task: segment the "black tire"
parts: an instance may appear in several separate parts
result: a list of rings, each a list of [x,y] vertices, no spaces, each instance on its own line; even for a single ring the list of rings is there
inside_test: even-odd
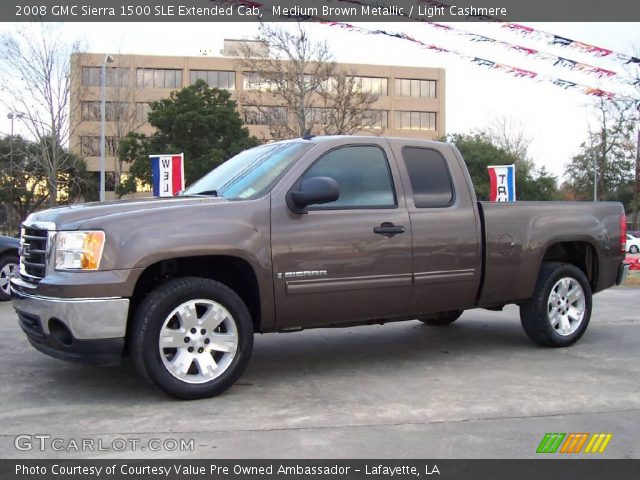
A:
[[[11,297],[9,289],[9,278],[6,274],[7,272],[7,268],[13,267],[17,267],[19,260],[17,255],[11,254],[6,254],[0,258],[0,301],[8,301]]]
[[[455,311],[441,312],[435,315],[426,317],[422,317],[418,319],[425,324],[431,326],[445,326],[450,324],[456,321],[462,314],[464,310],[453,310]]]
[[[629,253],[636,254],[639,252],[639,248],[635,245],[631,245],[629,249]]]
[[[168,394],[178,398],[187,400],[211,397],[222,393],[234,384],[246,368],[251,355],[253,344],[253,326],[250,314],[245,304],[235,292],[222,283],[209,279],[194,277],[185,277],[171,280],[154,289],[140,304],[136,311],[129,334],[131,357],[138,372]],[[168,357],[163,353],[172,350],[163,350],[162,354],[159,347],[160,334],[166,322],[172,322],[170,315],[175,309],[187,302],[201,299],[212,302],[223,307],[230,315],[224,317],[235,324],[237,345],[231,361],[221,375],[203,383],[190,383],[177,378],[165,365]],[[200,370],[199,362],[194,361],[188,371],[182,374],[189,374],[192,369]],[[217,353],[210,353],[215,360]]]
[[[529,301],[520,306],[521,323],[525,332],[530,339],[541,346],[554,347],[567,347],[579,340],[585,332],[589,324],[592,308],[592,291],[588,280],[583,271],[573,265],[553,262],[543,264],[541,268],[533,296]],[[550,308],[559,308],[549,305],[552,290],[557,283],[564,278],[572,279],[581,286],[584,298],[583,315],[572,333],[561,334],[552,324]],[[559,301],[565,297],[559,297]]]

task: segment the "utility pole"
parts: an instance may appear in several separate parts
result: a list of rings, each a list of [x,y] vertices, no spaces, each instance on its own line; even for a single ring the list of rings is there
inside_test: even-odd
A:
[[[633,230],[639,230],[638,219],[638,212],[640,200],[640,122],[639,122],[637,135],[636,150],[635,176],[634,195],[633,227]]]

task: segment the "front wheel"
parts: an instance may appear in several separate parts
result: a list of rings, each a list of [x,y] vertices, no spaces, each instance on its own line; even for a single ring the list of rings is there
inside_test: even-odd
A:
[[[640,251],[640,249],[635,245],[631,245],[629,249],[629,253],[636,254]]]
[[[18,264],[18,257],[14,255],[7,255],[0,258],[0,301],[7,301],[11,299],[10,284],[10,279],[17,272]]]
[[[586,330],[590,320],[592,305],[592,294],[589,282],[582,270],[572,265],[559,263],[544,263],[541,269],[533,296],[529,301],[521,305],[520,310],[521,323],[526,333],[531,340],[543,346],[556,347],[563,347],[570,346],[582,337]]]
[[[195,399],[215,396],[225,391],[239,378],[249,361],[253,344],[253,326],[247,307],[235,292],[221,283],[206,278],[186,277],[171,280],[153,290],[139,305],[131,329],[131,353],[134,364],[141,374],[167,393],[181,399]]]

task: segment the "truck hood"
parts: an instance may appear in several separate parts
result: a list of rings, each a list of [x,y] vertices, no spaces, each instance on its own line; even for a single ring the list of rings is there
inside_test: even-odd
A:
[[[164,198],[158,197],[129,200],[120,200],[101,203],[94,202],[53,208],[30,215],[25,223],[46,222],[55,224],[57,230],[72,230],[81,228],[84,222],[94,223],[108,217],[115,220],[131,215],[138,216],[147,212],[162,210],[172,211],[196,205],[218,203],[228,203],[226,199],[218,197],[186,197],[172,197]]]

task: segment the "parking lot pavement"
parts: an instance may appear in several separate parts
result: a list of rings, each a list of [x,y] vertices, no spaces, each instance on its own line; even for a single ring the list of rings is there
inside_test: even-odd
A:
[[[614,436],[602,457],[640,458],[640,289],[622,287],[603,292],[594,298],[594,312],[587,335],[575,346],[564,349],[545,349],[532,344],[523,333],[515,306],[502,312],[468,311],[451,327],[428,327],[416,321],[384,325],[257,336],[254,355],[248,369],[237,385],[218,398],[189,402],[175,401],[139,380],[128,366],[104,369],[62,362],[36,352],[23,337],[9,304],[0,304],[0,393],[3,399],[0,414],[0,458],[124,457],[263,458],[469,458],[536,457],[535,450],[546,432],[610,432]],[[39,450],[40,441],[31,437],[32,450],[18,451],[13,444],[18,434],[48,434],[63,451]],[[148,439],[194,439],[191,451],[148,451]],[[77,452],[74,446],[86,439],[94,441],[94,451]],[[124,441],[128,442],[125,451],[116,453]],[[168,450],[175,444],[161,444]]]

